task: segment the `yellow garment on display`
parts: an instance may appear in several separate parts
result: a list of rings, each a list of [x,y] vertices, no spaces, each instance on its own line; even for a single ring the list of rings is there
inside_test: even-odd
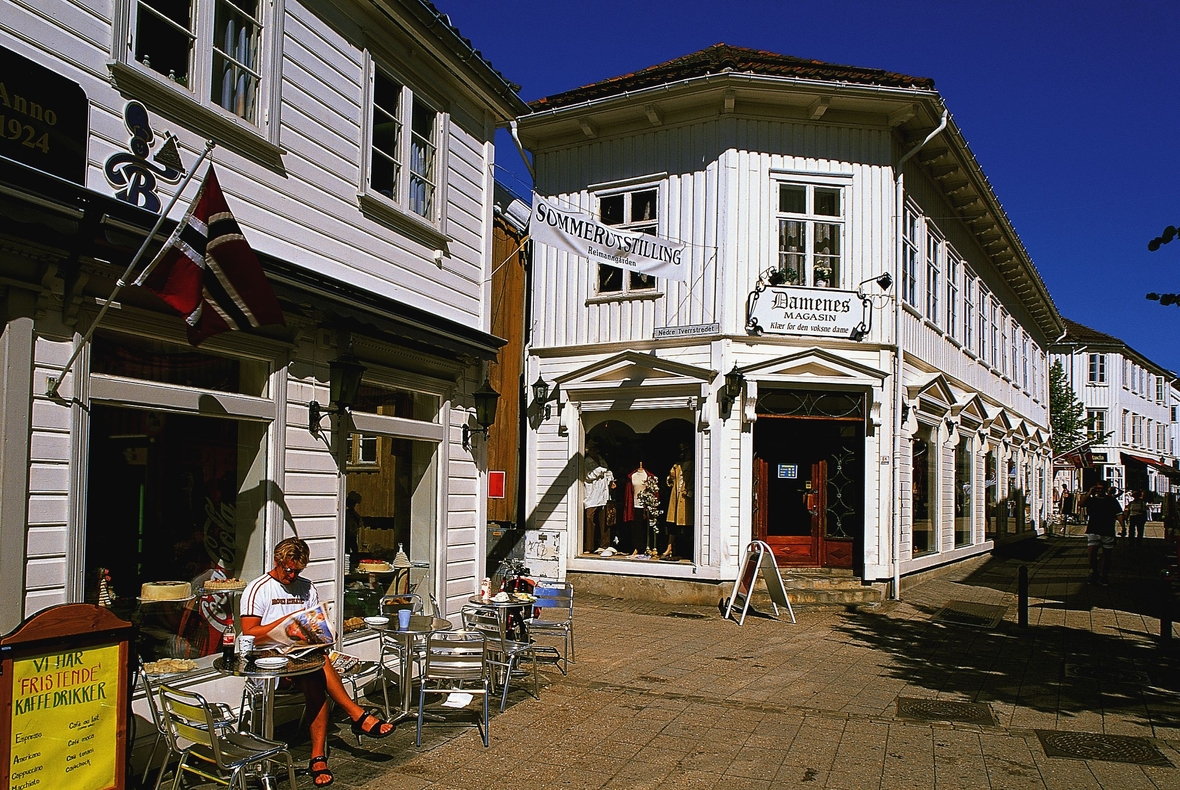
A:
[[[681,526],[689,525],[691,519],[691,510],[689,484],[689,477],[691,473],[691,465],[687,462],[676,463],[671,469],[667,481],[670,491],[667,509],[666,522]]]

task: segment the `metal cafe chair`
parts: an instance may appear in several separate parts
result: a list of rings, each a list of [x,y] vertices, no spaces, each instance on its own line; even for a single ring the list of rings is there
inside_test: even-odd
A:
[[[529,693],[539,701],[539,691],[536,655],[532,644],[509,639],[506,634],[506,616],[492,607],[468,605],[461,610],[465,630],[476,630],[483,633],[487,639],[487,662],[498,670],[498,674],[502,675],[502,696],[500,709],[502,713],[506,705],[512,674],[517,670],[520,659],[529,658],[532,664],[533,690]],[[492,689],[496,689],[494,675]]]
[[[532,594],[537,598],[534,606],[542,610],[542,616],[526,618],[527,631],[530,637],[541,635],[560,635],[563,639],[563,650],[559,653],[555,648],[541,645],[534,645],[534,650],[540,652],[552,651],[561,658],[559,666],[563,674],[567,674],[568,664],[574,657],[573,610],[574,587],[570,582],[537,584]]]
[[[492,692],[487,663],[487,638],[482,632],[471,630],[457,631],[437,631],[430,634],[427,640],[424,669],[422,673],[418,708],[416,745],[421,747],[421,736],[424,717],[426,695],[459,693],[482,696],[482,723],[477,710],[475,714],[476,727],[480,730],[485,748],[489,746],[489,697]]]
[[[151,718],[156,731],[153,745],[146,762],[140,784],[145,787],[158,748],[163,740],[166,751],[158,772],[154,788],[158,790],[171,757],[180,753],[172,751],[166,732],[166,726],[157,701],[158,687],[145,670],[141,659],[137,677],[144,690]],[[214,714],[214,727],[219,732],[235,729],[236,716],[231,708],[223,703],[212,703],[211,707]]]
[[[400,672],[402,647],[400,641],[381,631],[380,636],[379,670],[384,706],[384,714],[387,719],[391,715],[388,696],[388,675],[394,664]],[[397,611],[409,609],[412,615],[422,614],[423,606],[421,597],[416,593],[382,596],[379,606],[379,613],[390,618],[389,628],[397,629]],[[408,665],[412,667],[417,664],[420,670],[425,653],[425,640],[417,641]],[[399,682],[412,682],[412,678],[405,679],[399,678]]]
[[[182,775],[187,772],[229,787],[246,790],[245,774],[248,768],[272,760],[285,760],[291,790],[295,790],[296,785],[293,761],[285,743],[263,739],[253,735],[234,732],[217,732],[211,707],[200,695],[161,684],[159,688],[160,707],[170,748],[181,756],[172,785],[173,790],[180,787]]]

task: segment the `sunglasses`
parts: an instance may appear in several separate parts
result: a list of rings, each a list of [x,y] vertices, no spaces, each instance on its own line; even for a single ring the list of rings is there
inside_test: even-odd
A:
[[[281,566],[281,569],[284,573],[297,575],[303,570],[305,566],[291,567],[293,566]]]

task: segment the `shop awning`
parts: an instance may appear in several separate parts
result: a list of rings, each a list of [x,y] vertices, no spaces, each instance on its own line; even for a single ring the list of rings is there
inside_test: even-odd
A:
[[[1137,463],[1156,468],[1160,472],[1174,479],[1180,479],[1180,470],[1159,460],[1147,457],[1126,453],[1121,453],[1121,459],[1124,465],[1128,463]]]

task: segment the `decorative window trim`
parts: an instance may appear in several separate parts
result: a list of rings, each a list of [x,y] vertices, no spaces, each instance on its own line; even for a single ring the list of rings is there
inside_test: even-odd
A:
[[[366,217],[387,225],[431,249],[449,253],[450,237],[447,220],[451,113],[442,102],[419,89],[386,59],[374,56],[370,49],[363,52],[363,99],[361,111],[361,136],[359,178],[357,197],[358,207]],[[408,185],[410,168],[409,155],[413,105],[417,101],[435,111],[435,169],[434,219],[428,219],[410,210],[408,202],[408,188],[399,190],[399,200],[394,200],[370,188],[372,156],[372,132],[375,77],[378,69],[401,86],[402,138],[399,147],[403,154],[398,182],[404,187]]]
[[[285,0],[271,0],[263,4],[263,31],[259,69],[258,124],[253,124],[200,97],[196,93],[135,61],[131,45],[137,0],[116,0],[109,69],[114,87],[121,92],[139,99],[151,108],[201,135],[210,138],[271,169],[281,169],[285,150],[279,145],[282,71],[281,43],[284,36]],[[201,89],[208,87],[203,81],[198,84]]]

